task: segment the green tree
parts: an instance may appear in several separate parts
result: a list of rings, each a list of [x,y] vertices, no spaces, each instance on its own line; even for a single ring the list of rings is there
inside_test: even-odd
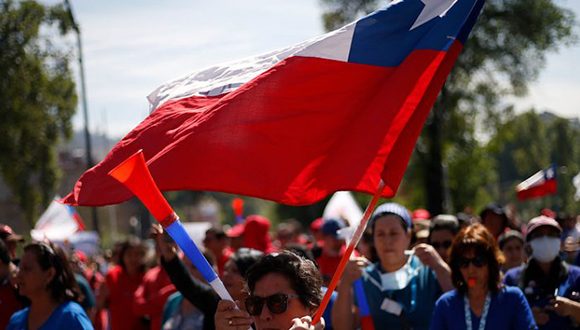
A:
[[[77,104],[77,97],[74,83],[69,65],[69,53],[65,47],[58,47],[51,42],[50,36],[66,34],[72,26],[65,11],[62,6],[45,6],[33,1],[2,1],[0,16],[0,136],[0,173],[23,210],[26,218],[31,225],[40,203],[46,205],[52,199],[60,173],[57,164],[56,146],[61,136],[70,137],[72,130],[71,120]]]
[[[412,177],[413,183],[419,178],[423,179],[422,184],[428,210],[435,214],[450,210],[445,196],[476,195],[480,188],[475,180],[470,187],[463,187],[463,192],[453,191],[449,194],[445,194],[444,165],[449,169],[448,177],[452,178],[471,173],[463,173],[464,168],[458,164],[475,164],[479,168],[488,168],[483,157],[476,151],[480,146],[476,137],[476,124],[480,124],[486,134],[494,135],[496,123],[502,122],[509,109],[502,101],[508,95],[522,96],[526,93],[528,83],[536,78],[544,65],[546,53],[574,41],[573,29],[575,17],[573,13],[550,0],[488,0],[468,41],[428,118],[411,162],[422,175]],[[327,29],[335,28],[377,7],[377,1],[359,0],[323,0],[326,11],[323,17]],[[460,160],[456,156],[460,146],[465,146],[466,152],[478,157]],[[455,189],[460,186],[450,182],[448,188]]]
[[[528,213],[536,214],[539,207],[549,207],[559,211],[578,212],[580,208],[573,198],[575,190],[572,184],[572,178],[579,170],[580,128],[574,126],[572,121],[567,119],[558,117],[548,113],[538,114],[532,110],[513,117],[498,127],[497,132],[490,140],[487,146],[488,152],[495,160],[498,174],[497,187],[503,202],[515,202],[515,186],[539,170],[547,167],[551,164],[556,164],[558,171],[558,195],[522,203],[520,209],[530,209]]]
[[[558,196],[557,207],[561,210],[572,213],[576,213],[580,212],[580,204],[574,200],[575,188],[572,183],[573,177],[580,172],[580,127],[574,126],[570,120],[558,117],[548,124],[548,138],[550,142],[551,150],[551,160],[559,166],[558,177]]]
[[[545,168],[550,165],[551,161],[550,156],[550,142],[547,136],[546,124],[535,111],[530,111],[519,115],[507,121],[497,129],[497,134],[488,142],[488,149],[497,161],[498,183],[499,195],[502,201],[514,200],[514,187],[523,180],[539,170]]]

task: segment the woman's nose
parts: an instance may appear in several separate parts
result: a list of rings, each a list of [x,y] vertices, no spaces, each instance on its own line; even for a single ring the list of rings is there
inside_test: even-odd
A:
[[[272,314],[269,309],[266,305],[265,303],[260,314],[260,318],[263,320],[268,321],[272,319]]]

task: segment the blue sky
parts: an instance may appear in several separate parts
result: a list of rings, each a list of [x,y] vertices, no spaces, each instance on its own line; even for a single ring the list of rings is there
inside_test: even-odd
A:
[[[176,0],[171,1],[133,0],[117,1],[71,0],[75,17],[81,26],[82,32],[90,124],[91,129],[118,137],[123,136],[144,119],[149,110],[146,96],[162,83],[199,69],[215,64],[257,54],[299,42],[324,33],[321,21],[321,6],[317,0],[249,0],[239,1],[229,0],[196,1]],[[530,85],[529,97],[515,100],[517,109],[523,110],[533,106],[540,110],[549,110],[566,117],[580,117],[580,44],[549,55],[547,65],[536,82]],[[561,5],[573,9],[580,18],[580,0],[555,0]],[[73,120],[75,128],[82,128],[82,118],[79,112]],[[53,3],[58,1],[48,0],[42,2]]]

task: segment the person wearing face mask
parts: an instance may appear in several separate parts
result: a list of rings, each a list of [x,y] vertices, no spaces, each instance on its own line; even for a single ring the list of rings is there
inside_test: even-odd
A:
[[[577,328],[580,323],[580,305],[578,301],[580,289],[580,268],[566,263],[560,257],[560,237],[562,230],[558,223],[553,219],[545,216],[539,216],[529,221],[527,228],[526,241],[531,251],[531,256],[527,264],[513,269],[507,272],[504,279],[505,284],[511,286],[520,286],[532,308],[535,320],[540,329],[570,329]]]
[[[353,284],[362,276],[362,285],[375,329],[429,329],[434,304],[443,291],[452,290],[451,270],[431,245],[419,244],[409,251],[412,232],[411,217],[404,207],[395,203],[387,203],[379,206],[374,212],[369,225],[373,234],[373,245],[378,256],[378,262],[369,265],[367,259],[355,258],[349,262],[338,287],[338,297],[334,304],[332,314],[332,323],[335,329],[354,329],[359,327],[358,304],[353,293]]]

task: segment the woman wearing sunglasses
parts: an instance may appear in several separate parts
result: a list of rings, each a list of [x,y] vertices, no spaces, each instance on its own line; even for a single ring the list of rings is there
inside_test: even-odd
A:
[[[459,230],[459,223],[456,216],[443,214],[435,217],[431,222],[429,229],[429,243],[447,264],[449,261],[449,256],[448,252],[454,238],[457,234]]]
[[[531,310],[520,288],[501,286],[500,265],[503,261],[503,257],[492,234],[482,224],[475,224],[463,229],[454,240],[450,252],[450,263],[452,271],[452,279],[456,289],[445,294],[437,301],[431,325],[431,330],[448,329],[492,329],[496,330],[511,329],[537,329]]]
[[[24,254],[20,262],[16,280],[20,294],[30,300],[30,306],[13,314],[6,329],[12,330],[29,329],[93,329],[91,322],[82,307],[78,304],[80,293],[73,273],[67,258],[62,250],[48,243],[31,243],[24,248]]]
[[[311,325],[311,317],[315,312],[321,301],[321,292],[322,280],[320,274],[313,262],[304,259],[289,251],[266,255],[250,268],[246,277],[249,295],[243,303],[247,312],[236,309],[233,302],[222,300],[218,305],[218,310],[215,317],[216,329],[234,329],[247,330],[253,322],[257,330],[268,329],[320,329],[324,326],[320,323],[315,326]]]

